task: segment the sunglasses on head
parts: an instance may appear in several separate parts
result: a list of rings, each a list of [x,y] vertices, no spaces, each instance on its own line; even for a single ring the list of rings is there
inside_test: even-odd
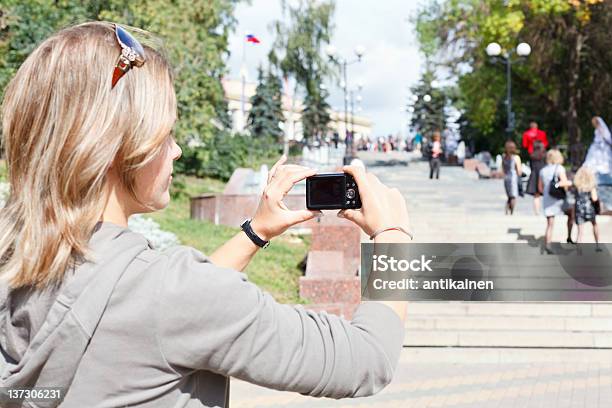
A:
[[[143,47],[131,34],[115,23],[115,32],[116,38],[122,50],[113,72],[112,83],[111,90],[115,85],[133,66],[140,67],[145,63],[146,59]]]

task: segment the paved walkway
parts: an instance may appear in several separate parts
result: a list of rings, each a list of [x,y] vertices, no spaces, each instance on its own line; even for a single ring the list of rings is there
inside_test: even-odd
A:
[[[337,400],[311,398],[294,393],[271,390],[232,379],[231,404],[232,408],[279,407],[315,408],[320,407],[358,407],[377,408],[388,407],[419,408],[432,407],[493,408],[612,407],[612,363],[608,350],[535,349],[426,348],[404,348],[393,382],[376,396],[364,398]],[[515,216],[504,216],[505,195],[502,180],[478,180],[476,173],[469,173],[458,167],[442,167],[439,180],[428,180],[428,164],[424,162],[411,162],[405,165],[411,158],[405,154],[367,154],[359,154],[371,166],[367,169],[376,174],[386,184],[399,188],[407,200],[414,232],[419,242],[498,242],[537,241],[541,239],[545,224],[544,216],[533,216],[531,197],[519,199]],[[599,217],[603,242],[612,242],[612,217]],[[554,237],[558,241],[565,241],[565,222],[559,218]],[[593,238],[588,229],[585,238],[591,243]]]
[[[579,407],[591,408],[612,406],[612,363],[521,363],[494,364],[478,363],[462,364],[417,362],[402,358],[392,383],[375,396],[362,398],[337,400],[311,398],[294,393],[277,391],[254,386],[242,381],[232,380],[231,391],[231,407],[237,408],[276,407],[309,408],[325,407],[336,408],[346,407],[383,408],[399,407],[406,408],[444,407],[467,408],[546,408]],[[410,353],[406,352],[406,357],[410,357]]]
[[[544,233],[546,222],[544,215],[535,216],[533,212],[533,198],[527,195],[517,199],[517,206],[514,215],[504,215],[506,198],[502,179],[478,179],[477,172],[469,172],[458,166],[445,166],[441,168],[439,180],[430,180],[428,163],[424,161],[410,161],[409,165],[384,166],[379,164],[389,163],[408,162],[411,157],[406,153],[395,152],[388,155],[377,153],[361,153],[360,157],[368,164],[368,171],[374,173],[387,185],[398,188],[406,199],[415,236],[419,242],[530,242],[535,243],[541,241]],[[598,217],[602,242],[612,242],[612,216]],[[565,243],[567,235],[566,217],[556,217],[553,241]],[[590,223],[584,232],[584,242],[594,242]],[[577,230],[574,226],[572,237],[576,239]]]

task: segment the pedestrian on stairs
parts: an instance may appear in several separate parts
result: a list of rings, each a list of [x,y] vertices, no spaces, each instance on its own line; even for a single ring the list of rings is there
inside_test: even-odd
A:
[[[441,136],[440,132],[436,130],[433,134],[432,142],[429,149],[430,155],[429,163],[430,165],[430,174],[429,178],[433,180],[434,173],[436,179],[439,179],[439,175],[441,162],[440,163],[442,153]]]
[[[597,208],[599,207],[599,202],[596,187],[597,185],[594,173],[587,166],[582,166],[577,172],[574,178],[574,185],[577,191],[576,196],[575,207],[576,221],[578,230],[577,241],[578,244],[582,243],[585,222],[591,222],[593,229],[593,233],[597,248],[596,251],[601,251],[599,244],[599,233],[596,221]]]
[[[516,145],[512,140],[508,140],[505,144],[505,151],[502,162],[502,167],[504,175],[504,185],[507,197],[505,212],[506,216],[508,214],[512,215],[516,204],[516,198],[519,194],[520,175],[522,174],[522,164],[520,158],[516,152]]]
[[[544,238],[544,250],[549,254],[553,253],[549,246],[551,242],[555,216],[560,216],[564,215],[564,205],[566,193],[566,189],[572,185],[572,182],[568,180],[565,170],[563,166],[564,159],[560,151],[556,149],[550,149],[546,155],[546,160],[547,164],[540,172],[538,183],[538,190],[543,197],[543,212],[547,222]],[[568,236],[568,242],[571,242],[571,236]]]

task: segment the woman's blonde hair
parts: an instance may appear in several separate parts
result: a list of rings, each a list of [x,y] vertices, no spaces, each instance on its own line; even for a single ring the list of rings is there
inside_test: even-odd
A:
[[[115,167],[124,187],[137,202],[146,206],[136,197],[135,172],[149,162],[161,151],[176,119],[176,102],[170,66],[162,54],[145,45],[146,63],[131,70],[111,89],[112,74],[121,50],[115,37],[114,24],[106,22],[89,22],[61,30],[41,43],[23,63],[6,89],[2,109],[2,135],[7,159],[10,193],[6,206],[0,212],[0,277],[15,288],[27,286],[41,287],[60,283],[66,271],[91,258],[88,242],[105,207],[107,173],[111,165]]]
[[[516,146],[515,142],[511,140],[507,140],[505,143],[504,148],[506,154],[512,155],[516,154]]]
[[[556,149],[552,149],[547,152],[546,156],[546,160],[547,164],[559,164],[557,165],[563,164],[564,160],[562,153],[558,150]]]
[[[590,192],[594,190],[597,185],[594,173],[587,167],[583,166],[578,169],[574,177],[573,183],[579,192]]]

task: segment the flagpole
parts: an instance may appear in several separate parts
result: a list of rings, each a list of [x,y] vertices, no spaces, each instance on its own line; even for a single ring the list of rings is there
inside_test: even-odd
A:
[[[245,115],[245,97],[246,75],[246,64],[245,60],[246,60],[245,56],[246,52],[246,35],[242,38],[243,48],[242,56],[241,77],[241,123],[240,130],[244,132],[246,122]]]

